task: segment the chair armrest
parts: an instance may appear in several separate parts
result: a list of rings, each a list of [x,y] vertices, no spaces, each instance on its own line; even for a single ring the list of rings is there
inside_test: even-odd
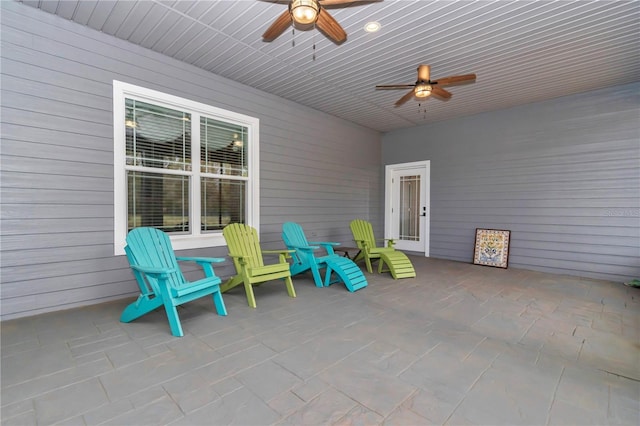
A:
[[[292,248],[296,250],[300,250],[313,251],[319,249],[320,249],[320,247],[316,245],[308,246],[301,246],[291,245]]]
[[[236,254],[228,253],[229,257],[230,257],[233,259],[237,259],[240,263],[241,265],[245,265],[249,262],[246,261],[253,258],[253,256],[251,256],[240,254]]]
[[[341,245],[341,243],[335,242],[315,242],[309,241],[310,244],[317,245],[324,245],[337,246]]]
[[[253,256],[242,255],[244,254],[238,254],[228,253],[228,256],[234,258],[250,258]]]
[[[199,263],[218,263],[223,262],[226,260],[223,258],[219,258],[197,257],[177,257],[175,258],[179,261],[189,261]]]
[[[336,247],[340,245],[340,243],[336,242],[326,242],[322,241],[324,242],[309,242],[310,244],[314,244],[322,246],[324,248],[328,255],[333,255],[334,253],[334,247]]]
[[[278,254],[279,256],[279,262],[282,263],[287,263],[287,259],[290,258],[292,253],[295,253],[295,250],[285,249],[281,250],[263,250],[262,253],[265,254]]]
[[[262,253],[265,254],[288,254],[296,252],[294,251],[296,250],[288,249],[283,249],[281,250],[262,250]]]
[[[182,261],[188,261],[197,263],[203,270],[206,277],[216,277],[216,275],[212,265],[214,263],[218,263],[226,261],[224,258],[217,258],[195,257],[176,257],[177,260]]]
[[[363,248],[370,248],[367,240],[359,240],[355,239],[356,245],[362,245]]]
[[[393,247],[395,244],[395,239],[391,238],[380,238],[382,239],[377,239],[374,241],[381,242],[382,242],[384,246],[384,242],[387,242],[386,246],[389,247]]]
[[[159,278],[165,278],[168,274],[176,272],[176,268],[162,268],[152,267],[137,265],[130,265],[133,270],[139,271],[145,274],[157,276]]]

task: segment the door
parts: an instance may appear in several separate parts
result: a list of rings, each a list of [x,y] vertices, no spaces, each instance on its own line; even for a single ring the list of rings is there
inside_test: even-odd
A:
[[[385,212],[385,238],[393,238],[396,242],[395,247],[400,250],[419,252],[429,255],[429,235],[430,217],[429,213],[430,165],[429,161],[387,165],[386,167]]]

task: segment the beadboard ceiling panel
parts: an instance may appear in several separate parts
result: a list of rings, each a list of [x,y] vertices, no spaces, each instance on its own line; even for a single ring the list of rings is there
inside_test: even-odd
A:
[[[511,1],[501,0],[465,1],[387,0],[327,9],[349,35],[346,42],[338,46],[316,31],[286,31],[270,44],[261,40],[263,32],[287,8],[287,4],[260,0],[146,1],[24,0],[23,3],[150,49],[236,81],[382,132],[465,116],[617,85],[640,81],[640,1]],[[414,84],[418,64],[430,64],[433,79],[474,72],[477,76],[476,83],[449,87],[453,97],[445,102],[436,99],[412,100],[397,108],[393,104],[409,90],[375,91],[376,84]],[[362,29],[368,21],[380,21],[382,29],[372,35]]]

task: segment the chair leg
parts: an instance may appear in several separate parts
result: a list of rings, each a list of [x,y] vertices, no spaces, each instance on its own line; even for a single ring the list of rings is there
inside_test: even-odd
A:
[[[247,297],[248,305],[253,308],[257,308],[256,302],[252,286],[252,284],[246,280],[244,282],[245,292]]]
[[[213,293],[213,299],[218,315],[225,316],[227,315],[227,313],[225,305],[220,291],[217,291]]]
[[[373,271],[370,257],[369,256],[365,256],[365,261],[367,269],[369,273],[373,273]]]
[[[385,257],[383,256],[381,256],[379,260],[378,271],[378,273],[387,272],[383,270],[383,268],[385,265]]]
[[[312,264],[310,269],[311,269],[314,280],[316,287],[323,287],[323,282],[320,274],[318,265],[316,264]]]
[[[179,337],[183,337],[184,334],[181,325],[176,307],[170,303],[164,303],[165,310],[167,315],[171,330],[173,336]]]
[[[120,321],[124,323],[130,322],[154,310],[159,307],[163,304],[162,298],[157,296],[152,299],[149,298],[148,295],[140,295],[138,299],[134,302],[128,305],[121,314]]]
[[[328,263],[327,263],[325,275],[325,279],[324,284],[325,287],[329,287],[332,283],[331,281],[331,277],[333,272],[333,270],[332,266]]]
[[[296,296],[295,290],[293,286],[292,280],[290,276],[286,276],[288,277],[285,277],[285,282],[287,289],[288,295],[293,298],[297,297]],[[322,281],[319,282],[322,283]]]
[[[222,293],[224,293],[229,290],[243,283],[243,277],[241,274],[237,274],[226,281],[224,283],[220,284],[220,289]]]

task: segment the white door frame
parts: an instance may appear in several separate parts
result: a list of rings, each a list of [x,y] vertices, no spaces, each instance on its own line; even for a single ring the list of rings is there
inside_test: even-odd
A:
[[[430,160],[421,161],[406,163],[393,164],[385,166],[385,207],[384,211],[385,219],[385,227],[384,228],[385,238],[394,238],[391,231],[392,227],[391,218],[392,218],[393,190],[393,185],[392,178],[394,173],[406,169],[423,168],[424,170],[426,183],[421,195],[424,197],[424,206],[426,206],[426,215],[421,227],[424,231],[424,253],[425,257],[429,257],[430,212]]]

